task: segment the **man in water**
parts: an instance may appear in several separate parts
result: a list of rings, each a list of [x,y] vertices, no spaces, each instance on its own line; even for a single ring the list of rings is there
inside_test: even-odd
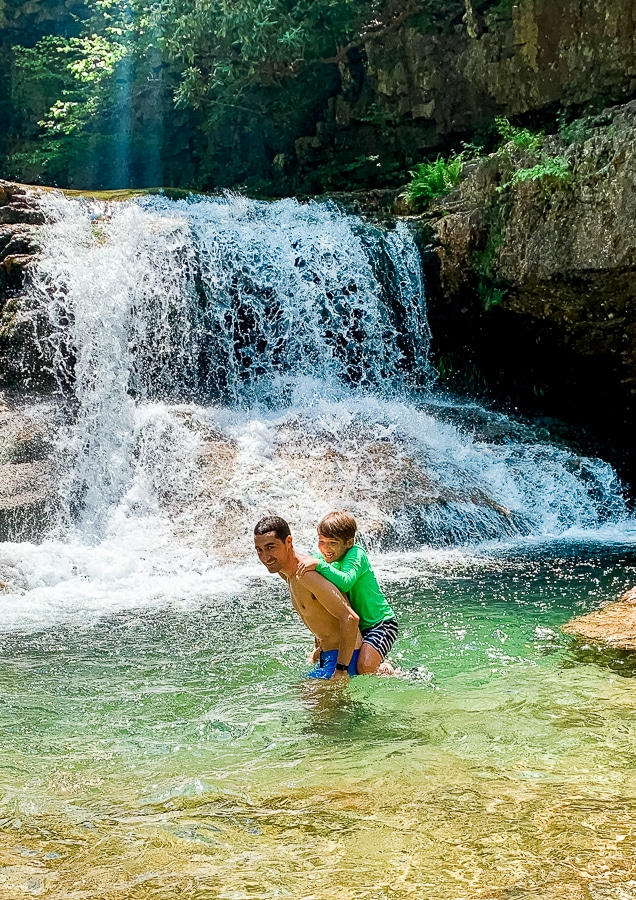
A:
[[[310,571],[300,577],[295,576],[302,558],[296,553],[288,523],[280,517],[268,516],[258,522],[254,530],[254,545],[260,560],[271,573],[278,573],[286,582],[294,608],[310,631],[315,635],[317,646],[320,650],[320,664],[310,675],[317,678],[335,680],[351,675],[355,675],[358,652],[362,642],[358,626],[359,618],[349,605],[344,596],[336,587],[316,572]]]

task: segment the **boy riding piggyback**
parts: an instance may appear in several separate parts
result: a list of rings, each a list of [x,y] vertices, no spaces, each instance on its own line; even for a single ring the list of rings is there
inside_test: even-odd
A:
[[[302,559],[296,574],[301,577],[305,572],[315,570],[334,585],[348,597],[351,607],[360,619],[359,626],[363,640],[357,663],[357,674],[391,674],[393,670],[389,663],[384,660],[397,636],[398,626],[395,614],[382,592],[371,568],[367,554],[362,547],[354,543],[357,530],[356,520],[347,513],[335,511],[325,516],[318,525],[318,554]]]

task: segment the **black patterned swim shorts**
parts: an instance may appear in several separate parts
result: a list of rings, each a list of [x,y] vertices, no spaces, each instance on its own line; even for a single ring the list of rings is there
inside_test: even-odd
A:
[[[362,634],[363,642],[368,643],[376,649],[384,659],[388,653],[396,638],[398,633],[398,624],[396,619],[389,619],[361,632]]]

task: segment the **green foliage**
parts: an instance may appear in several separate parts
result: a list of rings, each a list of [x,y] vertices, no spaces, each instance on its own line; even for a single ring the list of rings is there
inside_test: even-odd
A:
[[[112,117],[116,110],[118,96],[121,92],[118,84],[134,51],[134,31],[130,23],[130,9],[126,0],[91,0],[90,7],[91,14],[83,24],[84,33],[71,37],[45,35],[33,47],[13,46],[13,102],[22,109],[26,125],[27,148],[14,153],[11,162],[17,174],[33,180],[41,176],[54,181],[87,152],[101,125],[106,132],[112,131],[111,123],[105,128],[104,118]]]
[[[511,124],[507,118],[500,117],[495,120],[496,129],[503,142],[497,153],[511,158],[514,149],[536,156],[537,160],[535,165],[515,169],[508,180],[503,183],[497,190],[501,192],[520,183],[527,181],[545,181],[545,187],[554,187],[558,184],[564,186],[570,183],[572,175],[569,163],[564,156],[551,156],[542,149],[545,135],[543,131],[534,132],[526,128],[519,128]]]
[[[513,7],[518,4],[518,0],[497,0],[495,7],[496,11],[506,16],[511,16]]]
[[[503,142],[502,149],[511,149],[513,148],[525,150],[530,153],[535,153],[539,151],[543,145],[544,135],[543,131],[534,132],[526,128],[520,128],[512,125],[507,117],[497,117],[495,120],[495,127]]]
[[[315,193],[327,190],[352,190],[369,183],[375,186],[379,183],[394,182],[395,178],[401,173],[399,163],[390,159],[383,159],[377,154],[359,156],[345,165],[339,162],[316,167],[312,172],[303,189],[310,193]]]
[[[478,283],[478,295],[483,307],[487,311],[502,304],[507,292],[503,289],[499,288],[494,285],[486,278],[481,278]]]
[[[478,275],[477,294],[485,311],[501,305],[507,293],[500,285],[497,280],[495,268],[497,259],[504,240],[507,210],[500,206],[491,211],[491,219],[487,242],[483,250],[473,254],[473,266]]]
[[[572,179],[572,172],[568,161],[565,157],[559,156],[549,157],[543,154],[539,163],[532,167],[519,169],[514,172],[508,184],[512,186],[525,181],[537,181],[545,179],[549,179],[560,182],[563,185],[569,184]]]
[[[34,48],[14,47],[16,69],[24,73],[27,81],[47,83],[56,90],[58,96],[38,123],[43,129],[53,135],[70,135],[82,129],[95,115],[105,100],[105,86],[111,80],[119,61],[126,55],[127,49],[125,45],[110,41],[99,35],[94,34],[81,38],[68,39],[49,36],[42,38]]]
[[[366,25],[378,19],[381,24],[383,4],[377,0],[295,0],[206,0],[155,0],[151,15],[161,32],[160,42],[168,57],[182,69],[182,78],[177,93],[177,102],[193,107],[210,106],[211,114],[223,114],[223,107],[249,104],[249,94],[255,88],[281,85],[296,77],[307,67],[337,56],[339,48],[360,36]]]
[[[338,86],[338,63],[346,59],[348,50],[360,44],[363,33],[386,28],[396,19],[429,4],[442,8],[449,0],[411,0],[399,5],[390,0],[149,0],[85,0],[80,16],[73,15],[73,27],[58,32],[70,36],[46,35],[32,46],[15,47],[13,70],[13,106],[21,110],[19,140],[13,142],[13,173],[65,182],[64,172],[78,164],[82,147],[92,146],[94,154],[116,152],[117,124],[134,118],[134,110],[122,108],[124,94],[135,97],[158,91],[157,81],[174,88],[174,101],[204,128],[200,141],[201,175],[207,186],[232,183],[254,174],[255,166],[263,174],[273,153],[289,152],[291,141],[314,123],[317,111]],[[147,56],[159,62],[150,73]]]
[[[559,128],[559,135],[562,141],[568,146],[574,144],[583,143],[592,136],[593,130],[585,117],[573,120],[572,122],[567,123],[565,113],[562,111],[557,117]]]
[[[411,173],[412,179],[402,196],[409,204],[414,211],[421,209],[431,200],[449,193],[460,181],[465,158],[463,152],[446,159],[440,156],[433,162],[420,163]]]
[[[368,123],[374,126],[382,137],[388,137],[395,126],[396,122],[382,109],[373,102],[368,108],[365,114],[360,117],[359,121]]]

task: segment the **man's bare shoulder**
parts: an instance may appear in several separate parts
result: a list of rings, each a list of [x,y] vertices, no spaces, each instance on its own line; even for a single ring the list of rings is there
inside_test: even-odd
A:
[[[322,575],[315,571],[308,571],[303,575],[295,578],[296,582],[306,589],[313,593],[315,588],[320,591],[326,589],[324,588],[331,585]]]
[[[349,605],[345,597],[338,588],[316,571],[308,571],[299,578],[295,579],[302,589],[310,593],[322,603]]]

